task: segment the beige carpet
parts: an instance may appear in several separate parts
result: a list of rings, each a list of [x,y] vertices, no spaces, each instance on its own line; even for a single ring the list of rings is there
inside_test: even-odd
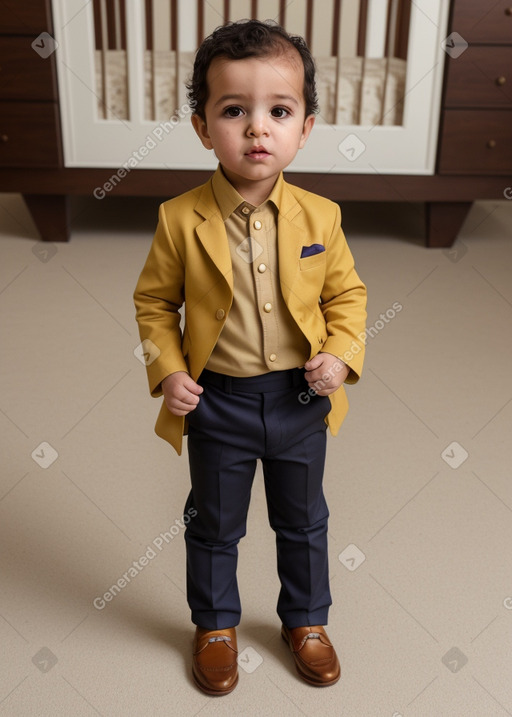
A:
[[[368,284],[371,335],[363,379],[348,389],[352,409],[338,438],[329,440],[325,487],[331,511],[330,546],[333,603],[328,630],[342,661],[342,678],[336,686],[320,690],[300,682],[279,633],[274,538],[267,521],[261,477],[255,482],[247,536],[241,544],[239,576],[244,612],[238,636],[242,655],[240,684],[231,696],[213,700],[196,690],[190,675],[191,626],[185,596],[183,531],[179,524],[188,488],[187,461],[152,433],[159,403],[148,396],[144,366],[133,354],[139,342],[131,296],[151,240],[158,201],[144,200],[73,201],[73,238],[67,245],[40,244],[22,200],[18,195],[0,195],[0,427],[1,445],[0,524],[0,717],[219,715],[345,715],[349,717],[501,717],[512,714],[512,589],[510,547],[512,540],[511,428],[512,424],[512,281],[512,202],[475,204],[453,252],[424,249],[421,237],[420,206],[350,205],[344,206],[344,224],[361,276]]]

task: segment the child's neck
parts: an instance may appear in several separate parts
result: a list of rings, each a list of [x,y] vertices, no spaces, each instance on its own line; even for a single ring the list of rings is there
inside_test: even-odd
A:
[[[238,176],[234,177],[222,167],[224,175],[242,197],[246,201],[256,207],[260,205],[268,199],[277,180],[277,177],[271,177],[262,181],[246,180]]]

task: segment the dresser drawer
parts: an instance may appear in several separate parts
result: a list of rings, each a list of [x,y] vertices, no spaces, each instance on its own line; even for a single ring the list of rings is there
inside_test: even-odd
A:
[[[439,174],[510,174],[512,167],[512,110],[460,110],[450,109],[445,111],[444,116],[439,163]]]
[[[0,99],[51,100],[57,99],[57,89],[55,80],[54,55],[44,59],[32,49],[30,39],[26,37],[14,36],[12,37],[2,37],[0,44]]]
[[[57,104],[51,103],[21,102],[0,101],[0,166],[9,167],[52,167],[61,166],[61,150],[60,129]]]
[[[467,0],[455,0],[455,3],[451,26],[453,31],[457,32],[469,43],[488,43],[492,44],[507,43],[512,43],[512,0]]]
[[[0,5],[0,33],[21,34],[25,34],[37,36],[41,31],[47,31],[51,33],[52,29],[51,22],[51,0],[1,0]]]
[[[512,107],[512,46],[488,46],[470,45],[466,51],[456,59],[449,59],[445,107]]]

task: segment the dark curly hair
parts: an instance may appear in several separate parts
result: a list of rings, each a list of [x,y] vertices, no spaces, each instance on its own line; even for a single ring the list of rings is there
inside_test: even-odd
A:
[[[315,64],[309,49],[302,37],[290,34],[274,21],[243,20],[229,23],[219,27],[203,41],[196,53],[192,78],[187,84],[187,96],[192,112],[205,120],[205,107],[208,97],[207,71],[214,58],[221,57],[237,60],[252,57],[263,57],[285,52],[291,44],[298,52],[304,65],[304,96],[306,108],[306,116],[318,112],[318,105],[315,81]]]

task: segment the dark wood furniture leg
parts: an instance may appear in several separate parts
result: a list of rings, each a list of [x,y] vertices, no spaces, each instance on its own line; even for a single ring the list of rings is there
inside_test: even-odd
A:
[[[426,246],[434,248],[445,247],[450,247],[454,243],[461,228],[472,205],[472,202],[426,202]]]
[[[47,195],[23,194],[24,199],[39,232],[42,241],[61,242],[69,241],[69,226],[68,197],[64,195]]]

